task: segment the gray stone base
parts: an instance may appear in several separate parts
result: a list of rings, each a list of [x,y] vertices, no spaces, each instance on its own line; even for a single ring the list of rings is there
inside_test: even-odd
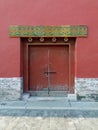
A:
[[[78,96],[78,99],[85,101],[91,101],[98,100],[98,78],[76,78],[75,81],[75,92]]]
[[[68,94],[68,100],[73,101],[77,101],[77,94]]]
[[[87,101],[96,101],[94,100],[98,101],[98,78],[76,78],[75,81],[75,94],[68,94],[68,100],[74,100],[74,102],[77,98],[77,94],[78,95],[78,99],[80,100]],[[16,77],[12,78],[0,78],[0,100],[18,100],[22,98],[23,90],[23,78],[21,77]],[[65,92],[63,93],[62,94],[58,96],[58,93],[55,93],[56,98],[57,97],[61,96],[59,97],[62,97],[62,95],[66,95]],[[50,96],[52,96],[55,94],[53,93],[52,92]],[[40,96],[39,94],[38,96]]]
[[[22,87],[23,89],[22,85],[23,87],[23,78],[21,77],[15,77],[13,78],[0,78],[0,100],[16,100],[21,99],[21,96],[23,92]]]

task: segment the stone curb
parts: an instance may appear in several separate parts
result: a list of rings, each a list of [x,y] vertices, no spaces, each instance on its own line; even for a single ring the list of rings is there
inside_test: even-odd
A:
[[[82,110],[80,111],[89,110],[98,110],[98,108],[86,108],[72,107],[0,107],[0,110],[4,109],[5,110],[9,109],[8,110],[20,109],[21,111],[21,109],[24,110],[51,110],[49,111],[54,110]]]

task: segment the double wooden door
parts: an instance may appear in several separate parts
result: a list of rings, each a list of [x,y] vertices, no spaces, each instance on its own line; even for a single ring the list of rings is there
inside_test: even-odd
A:
[[[68,91],[69,87],[69,47],[68,45],[54,46],[56,45],[48,46],[50,45],[44,46],[45,45],[39,46],[33,45],[29,45],[28,48],[28,90],[33,91],[40,91],[47,92],[48,94],[53,91]]]

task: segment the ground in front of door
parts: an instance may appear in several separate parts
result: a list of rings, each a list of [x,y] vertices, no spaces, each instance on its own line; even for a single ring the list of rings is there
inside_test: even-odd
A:
[[[55,117],[51,117],[47,118],[41,117],[27,117],[23,116],[25,117],[18,116],[20,117],[14,116],[2,116],[4,117],[0,117],[0,130],[98,130],[98,118],[85,118],[81,116],[82,117],[76,118],[71,118]]]
[[[0,102],[0,130],[98,130],[98,102],[71,102],[65,101],[65,102],[61,100],[57,101],[52,101],[48,100],[46,101],[40,100],[42,101],[37,100],[39,101],[20,101]]]

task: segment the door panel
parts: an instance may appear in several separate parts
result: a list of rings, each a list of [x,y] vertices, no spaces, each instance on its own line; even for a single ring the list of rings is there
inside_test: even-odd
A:
[[[68,50],[69,52],[69,47],[67,46],[58,46],[60,47],[56,46],[54,46],[52,47],[51,45],[50,50],[50,59],[49,57],[50,61],[50,70],[56,73],[51,73],[50,76],[50,91],[66,91],[64,90],[68,91],[69,81],[69,55]]]
[[[47,48],[45,46],[41,47],[42,46],[29,46],[29,86],[30,90],[37,91],[41,90],[40,91],[47,89],[48,83],[47,77],[45,76],[44,72],[47,71],[47,61],[48,63]]]

